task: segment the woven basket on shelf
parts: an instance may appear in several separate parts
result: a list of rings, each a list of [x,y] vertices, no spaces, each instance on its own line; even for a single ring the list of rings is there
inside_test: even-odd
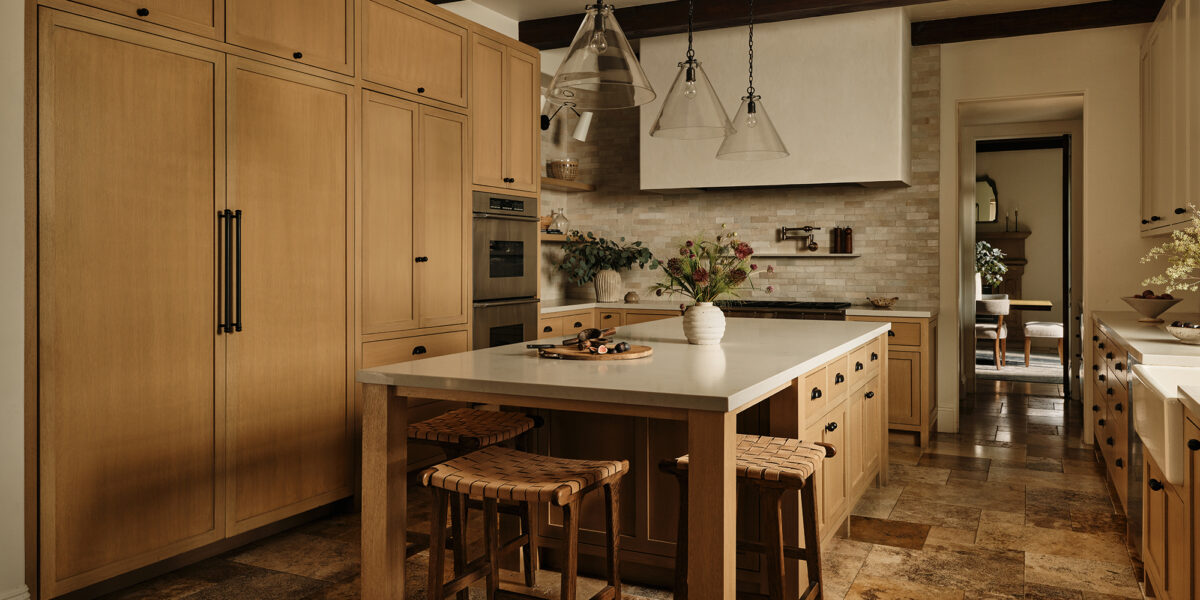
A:
[[[575,159],[561,159],[559,160],[552,160],[547,163],[548,173],[551,178],[572,181],[579,175],[579,162]]]

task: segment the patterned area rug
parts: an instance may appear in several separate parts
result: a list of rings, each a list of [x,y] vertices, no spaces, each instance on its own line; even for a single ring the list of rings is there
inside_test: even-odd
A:
[[[1063,370],[1056,353],[1035,352],[1031,353],[1030,367],[1025,367],[1023,351],[1015,351],[1010,348],[1003,368],[996,370],[992,349],[976,348],[976,378],[982,380],[1023,381],[1061,384],[1063,380]]]

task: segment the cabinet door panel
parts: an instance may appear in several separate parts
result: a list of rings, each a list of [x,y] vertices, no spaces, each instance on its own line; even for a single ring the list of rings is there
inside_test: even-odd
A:
[[[44,596],[57,595],[217,539],[222,535],[223,389],[214,365],[223,360],[224,340],[216,336],[215,214],[224,207],[221,120],[224,92],[222,54],[46,9],[39,9],[38,280],[38,373],[41,571]]]
[[[1174,198],[1174,163],[1173,153],[1176,124],[1172,119],[1174,108],[1173,92],[1175,85],[1173,74],[1175,58],[1172,54],[1174,37],[1172,28],[1164,24],[1151,50],[1153,90],[1150,108],[1153,133],[1152,139],[1154,159],[1151,164],[1153,181],[1152,214],[1151,219],[1158,218],[1151,226],[1158,227],[1165,225],[1171,216],[1170,211]]]
[[[135,17],[175,29],[215,39],[223,39],[224,13],[224,0],[82,0],[82,3],[131,17]],[[137,12],[144,9],[145,15]]]
[[[505,169],[507,176],[513,180],[509,185],[511,189],[532,192],[536,191],[540,182],[538,175],[540,130],[537,121],[538,101],[540,86],[540,62],[537,58],[509,49],[506,55],[507,95],[505,154],[507,164]]]
[[[504,141],[506,122],[504,114],[506,98],[504,92],[505,47],[498,42],[478,35],[472,35],[472,84],[471,93],[473,144],[473,182],[477,185],[507,188],[504,159],[506,148]]]
[[[888,407],[889,423],[915,425],[920,424],[921,356],[919,352],[892,351],[888,354]]]
[[[329,70],[348,74],[352,73],[352,41],[353,0],[306,0],[302,2],[291,0],[228,0],[227,19],[227,41],[233,44]]]
[[[242,59],[230,63],[228,114],[229,206],[242,210],[242,331],[229,336],[228,379],[232,466],[230,527],[237,532],[328,502],[350,492],[350,403],[347,352],[347,168],[349,152],[348,128],[353,90],[348,87]]]
[[[880,458],[880,450],[885,434],[881,421],[881,401],[878,377],[871,380],[864,388],[864,460],[864,469]],[[888,466],[880,463],[878,469],[885,470]]]
[[[824,522],[825,528],[834,527],[838,524],[834,521],[842,510],[847,498],[847,486],[848,450],[853,451],[847,447],[846,405],[844,404],[829,413],[826,417],[822,437],[824,442],[833,445],[837,451],[835,457],[823,459],[822,467],[823,497],[825,507]],[[831,431],[829,430],[835,423],[836,427]]]
[[[464,28],[401,3],[384,0],[368,0],[363,3],[362,68],[364,78],[380,84],[460,106],[467,106],[467,80],[466,63],[468,36]]]
[[[1186,466],[1185,477],[1187,506],[1190,516],[1190,528],[1188,536],[1191,564],[1190,570],[1191,576],[1191,598],[1200,598],[1200,450],[1194,450],[1189,446],[1186,457]],[[1185,424],[1185,434],[1184,438],[1189,444],[1200,445],[1200,428],[1189,419]]]
[[[1166,552],[1165,530],[1166,526],[1166,513],[1165,490],[1154,491],[1150,488],[1149,483],[1151,479],[1162,481],[1163,477],[1147,456],[1144,460],[1143,484],[1144,516],[1143,539],[1143,557],[1147,574],[1153,574],[1156,581],[1161,583]]]
[[[416,280],[418,289],[419,325],[425,327],[466,323],[469,306],[468,275],[468,231],[469,175],[466,161],[467,131],[466,116],[422,106],[420,111],[419,134],[417,230],[415,236],[420,256],[429,258],[418,266]]]
[[[865,465],[865,457],[866,451],[865,444],[866,432],[864,428],[866,423],[864,411],[865,407],[865,399],[860,391],[850,395],[847,401],[848,409],[848,415],[847,422],[842,425],[847,427],[846,438],[846,477],[847,487],[852,490],[858,486],[862,478]]]
[[[413,247],[415,168],[418,110],[416,104],[368,92],[363,96],[362,131],[362,182],[359,226],[361,249],[361,326],[364,334],[410,329],[417,326],[417,305],[413,282],[414,254]]]

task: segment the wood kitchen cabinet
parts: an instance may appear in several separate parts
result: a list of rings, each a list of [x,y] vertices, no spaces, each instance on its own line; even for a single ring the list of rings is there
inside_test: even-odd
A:
[[[178,30],[214,39],[224,39],[225,0],[81,0],[81,3],[114,12],[129,17],[134,17]]]
[[[291,0],[226,0],[226,41],[232,44],[343,74],[353,74],[353,26],[354,0],[306,0],[302,2]]]
[[[352,87],[243,59],[229,59],[227,120],[229,205],[241,211],[238,296],[241,330],[228,336],[227,401],[229,425],[229,531],[233,534],[325,504],[352,492],[352,363],[349,352],[348,259],[353,242],[348,238],[350,130],[357,95]]]
[[[1144,457],[1143,488],[1143,558],[1148,588],[1152,588],[1157,597],[1172,600],[1190,599],[1191,561],[1189,550],[1190,544],[1185,499],[1186,491],[1167,482],[1161,470],[1147,453]]]
[[[421,152],[418,156],[417,198],[415,242],[421,259],[415,280],[419,293],[420,327],[467,324],[470,308],[469,267],[470,227],[470,198],[468,150],[470,134],[466,116],[422,105],[419,117],[419,136]]]
[[[935,370],[936,366],[936,318],[897,318],[858,316],[848,316],[847,320],[858,321],[890,322],[893,328],[888,337],[888,370],[887,393],[888,425],[891,429],[909,431],[917,434],[917,443],[924,447],[928,445],[931,435],[936,431],[937,411]]]
[[[536,52],[513,40],[475,32],[471,33],[472,78],[471,105],[473,109],[473,180],[475,185],[534,194],[539,190],[540,134],[538,122],[540,83],[540,59]]]
[[[1187,532],[1187,549],[1190,556],[1190,583],[1191,599],[1200,598],[1200,423],[1200,416],[1190,415],[1185,420],[1184,438],[1187,449],[1185,456],[1185,468],[1184,495],[1189,526]]]
[[[405,3],[389,0],[362,0],[362,76],[365,80],[425,98],[464,108],[468,106],[468,32],[466,27]]]
[[[225,339],[215,335],[218,320],[213,300],[217,295],[215,213],[224,206],[224,56],[218,52],[40,7],[39,25],[37,241],[37,375],[39,503],[27,509],[40,517],[38,562],[42,595],[55,596],[219,539],[225,533],[225,434],[217,424],[225,420]]]

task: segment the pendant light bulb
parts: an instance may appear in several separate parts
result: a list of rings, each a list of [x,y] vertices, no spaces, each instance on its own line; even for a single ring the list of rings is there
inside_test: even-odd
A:
[[[598,11],[593,19],[593,33],[589,43],[589,49],[597,55],[601,55],[608,50],[608,41],[606,37],[602,11]]]
[[[630,108],[652,101],[656,96],[614,14],[612,5],[597,2],[586,7],[586,13],[564,59],[547,88],[549,102],[561,105],[569,102],[582,111]]]
[[[754,0],[750,0],[749,36],[748,41],[748,84],[747,91],[732,121],[735,125],[734,130],[727,134],[717,153],[716,158],[722,160],[769,160],[787,157],[789,153],[773,125],[761,100],[761,96],[756,94],[754,84]]]

